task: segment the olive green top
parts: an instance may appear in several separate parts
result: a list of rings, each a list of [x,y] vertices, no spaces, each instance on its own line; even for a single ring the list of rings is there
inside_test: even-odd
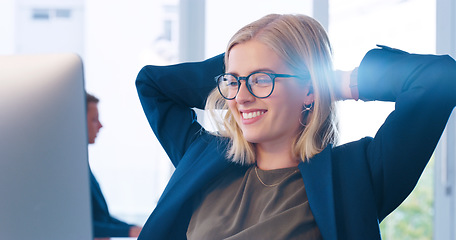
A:
[[[234,171],[228,171],[209,185],[206,189],[194,198],[195,208],[187,232],[188,240],[219,239],[306,239],[310,240],[322,238],[309,206],[302,177],[297,167],[264,171],[254,166],[242,169],[238,168]]]

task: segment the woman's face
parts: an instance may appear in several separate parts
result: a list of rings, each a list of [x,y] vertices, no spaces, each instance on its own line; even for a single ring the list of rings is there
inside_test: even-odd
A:
[[[244,136],[248,142],[260,144],[280,144],[287,143],[294,140],[300,128],[300,118],[304,103],[308,105],[313,97],[308,95],[308,86],[298,82],[297,78],[282,78],[278,77],[272,94],[268,98],[261,99],[254,97],[248,90],[245,84],[245,81],[241,80],[241,86],[235,99],[231,100],[227,100],[229,108],[242,131]],[[239,76],[246,76],[255,71],[260,71],[281,74],[293,74],[290,70],[273,50],[259,41],[253,40],[236,45],[231,49],[229,55],[227,72]]]
[[[88,140],[89,144],[91,144],[95,143],[95,140],[99,131],[102,126],[101,122],[99,120],[97,103],[93,102],[89,102],[87,108],[87,120],[88,136]]]

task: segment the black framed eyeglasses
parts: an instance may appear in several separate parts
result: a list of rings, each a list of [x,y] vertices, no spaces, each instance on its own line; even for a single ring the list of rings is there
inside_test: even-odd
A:
[[[235,99],[239,91],[241,84],[240,80],[245,80],[247,88],[250,93],[257,98],[265,98],[269,97],[272,93],[274,89],[275,84],[275,80],[277,77],[286,78],[290,78],[294,77],[299,78],[303,76],[284,74],[279,74],[264,72],[254,72],[244,77],[235,75],[228,73],[222,74],[215,77],[217,84],[218,89],[220,93],[225,99],[230,100]]]

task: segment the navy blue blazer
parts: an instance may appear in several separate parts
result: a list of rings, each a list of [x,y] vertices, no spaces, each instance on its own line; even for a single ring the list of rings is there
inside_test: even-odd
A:
[[[358,74],[358,86],[361,100],[395,101],[395,108],[378,131],[374,138],[368,137],[339,146],[328,146],[321,152],[308,161],[299,164],[312,213],[324,239],[380,239],[379,223],[401,203],[412,191],[433,152],[456,102],[456,63],[450,56],[416,55],[382,46],[368,52],[360,64]],[[145,66],[138,74],[136,85],[145,114],[155,134],[170,158],[176,169],[155,208],[145,225],[138,239],[186,239],[186,231],[192,214],[190,198],[208,183],[227,168],[240,167],[227,161],[225,155],[228,140],[209,134],[196,120],[196,115],[192,108],[203,108],[209,92],[215,88],[214,76],[223,73],[223,54],[202,62],[186,63],[169,66]]]
[[[98,182],[89,167],[90,182],[91,194],[92,212],[93,234],[95,238],[102,237],[128,237],[130,229],[133,226],[111,216],[109,212],[108,207],[101,189]]]

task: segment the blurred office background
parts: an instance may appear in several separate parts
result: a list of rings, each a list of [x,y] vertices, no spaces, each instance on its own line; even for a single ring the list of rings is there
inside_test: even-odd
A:
[[[94,145],[89,146],[89,162],[100,183],[112,213],[127,221],[143,224],[153,209],[173,169],[149,127],[139,102],[134,83],[137,74],[143,65],[164,65],[187,61],[202,60],[223,52],[229,39],[240,27],[269,13],[300,13],[312,16],[319,20],[327,29],[333,45],[335,68],[349,70],[357,66],[366,52],[378,43],[416,53],[445,54],[456,55],[456,4],[454,0],[264,0],[154,0],[109,1],[105,0],[1,0],[0,5],[0,55],[63,52],[77,52],[84,61],[86,90],[100,98],[100,118],[104,126],[101,130]],[[453,116],[433,158],[414,192],[398,210],[381,224],[383,239],[456,239],[455,155],[456,122]],[[342,142],[355,140],[367,135],[373,136],[384,119],[394,106],[387,103],[366,103],[347,101],[340,104]],[[199,119],[210,128],[203,111],[198,111]]]

